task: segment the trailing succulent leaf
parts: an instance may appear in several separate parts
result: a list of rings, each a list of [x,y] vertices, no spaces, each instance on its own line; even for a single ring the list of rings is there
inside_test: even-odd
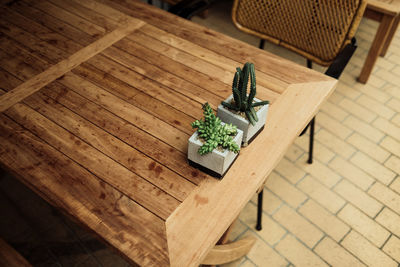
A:
[[[203,108],[204,120],[196,120],[191,124],[192,128],[197,128],[198,133],[200,138],[204,139],[205,143],[199,148],[198,153],[202,155],[206,154],[212,151],[219,146],[234,152],[234,153],[238,153],[240,149],[238,145],[234,141],[232,137],[236,135],[237,131],[237,127],[230,124],[222,124],[220,119],[216,117],[212,109],[208,103],[205,103],[202,108]]]
[[[255,125],[258,120],[258,117],[254,108],[255,107],[265,105],[269,103],[268,101],[253,102],[256,94],[256,80],[254,64],[248,62],[244,64],[242,69],[238,67],[235,73],[232,86],[232,90],[234,102],[230,103],[222,102],[222,105],[225,107],[235,111],[240,111],[245,113],[247,118],[252,125]],[[247,96],[247,91],[249,79],[250,76],[250,91]]]

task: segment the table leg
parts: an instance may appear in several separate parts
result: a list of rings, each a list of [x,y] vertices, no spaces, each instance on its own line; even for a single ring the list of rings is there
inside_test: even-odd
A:
[[[247,254],[250,250],[254,244],[256,240],[256,238],[252,236],[249,236],[237,241],[230,243],[222,245],[216,245],[209,253],[203,261],[202,264],[212,265],[228,263],[239,259]]]
[[[384,57],[385,56],[390,45],[397,30],[400,20],[400,15],[397,15],[397,16],[391,27],[387,37],[385,41],[381,51],[380,56]]]
[[[388,35],[390,28],[394,21],[395,17],[384,15],[380,23],[379,27],[375,36],[367,57],[359,77],[358,80],[361,83],[366,83],[370,75],[378,57],[382,49],[384,42],[382,42]]]
[[[239,259],[247,254],[250,250],[256,241],[255,237],[251,236],[245,237],[239,240],[234,242],[228,243],[229,234],[230,234],[236,221],[236,219],[222,236],[215,247],[211,249],[206,257],[202,262],[202,265],[213,266],[228,263]]]

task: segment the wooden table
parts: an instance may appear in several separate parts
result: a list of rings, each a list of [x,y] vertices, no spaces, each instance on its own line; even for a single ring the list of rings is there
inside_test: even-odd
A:
[[[370,48],[368,54],[361,71],[358,81],[365,84],[367,82],[375,64],[379,56],[385,57],[386,53],[397,30],[400,20],[400,0],[368,0],[367,7],[365,11],[364,16],[368,18],[379,22],[380,23]]]
[[[125,0],[46,1],[22,0],[18,1],[2,1],[0,27],[0,161],[3,166],[49,202],[85,225],[129,260],[145,266],[195,266],[202,260],[277,164],[293,141],[333,90],[337,81],[231,38],[142,3]],[[189,166],[187,162],[187,141],[193,131],[189,123],[202,116],[201,104],[208,101],[214,108],[231,93],[231,82],[235,68],[247,61],[255,63],[258,82],[258,97],[272,101],[265,129],[250,146],[244,148],[234,165],[221,181],[211,177]]]

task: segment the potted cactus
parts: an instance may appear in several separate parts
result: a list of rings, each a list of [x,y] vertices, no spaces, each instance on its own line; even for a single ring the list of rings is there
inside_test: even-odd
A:
[[[188,153],[189,164],[215,177],[222,178],[236,158],[239,152],[243,134],[241,130],[231,124],[225,124],[216,116],[208,103],[204,103],[203,107],[204,120],[197,120],[192,123],[192,127],[198,130],[189,138]]]
[[[254,64],[246,62],[242,69],[238,67],[235,73],[232,86],[232,95],[229,97],[218,106],[218,116],[223,122],[235,125],[241,130],[243,131],[243,145],[245,146],[253,140],[259,132],[261,132],[265,124],[269,105],[269,101],[262,101],[256,98],[255,99],[256,91],[256,80]],[[250,76],[250,89],[249,94],[247,94],[248,88],[249,78]]]

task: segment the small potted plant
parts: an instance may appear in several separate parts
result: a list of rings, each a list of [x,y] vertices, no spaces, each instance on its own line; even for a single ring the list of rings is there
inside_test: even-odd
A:
[[[188,153],[189,164],[215,177],[222,178],[236,158],[239,152],[243,134],[241,130],[231,124],[225,124],[216,116],[208,103],[204,103],[203,107],[204,120],[197,120],[192,123],[192,128],[196,128],[198,130],[189,138]]]
[[[257,135],[257,134],[263,130],[266,120],[269,105],[269,101],[262,101],[256,98],[255,99],[256,91],[256,80],[254,64],[246,62],[242,70],[238,67],[235,73],[232,86],[232,95],[229,97],[218,106],[218,116],[223,122],[235,125],[241,130],[243,131],[243,145],[245,146],[253,140]],[[247,92],[249,78],[250,76],[250,90],[248,95]]]

